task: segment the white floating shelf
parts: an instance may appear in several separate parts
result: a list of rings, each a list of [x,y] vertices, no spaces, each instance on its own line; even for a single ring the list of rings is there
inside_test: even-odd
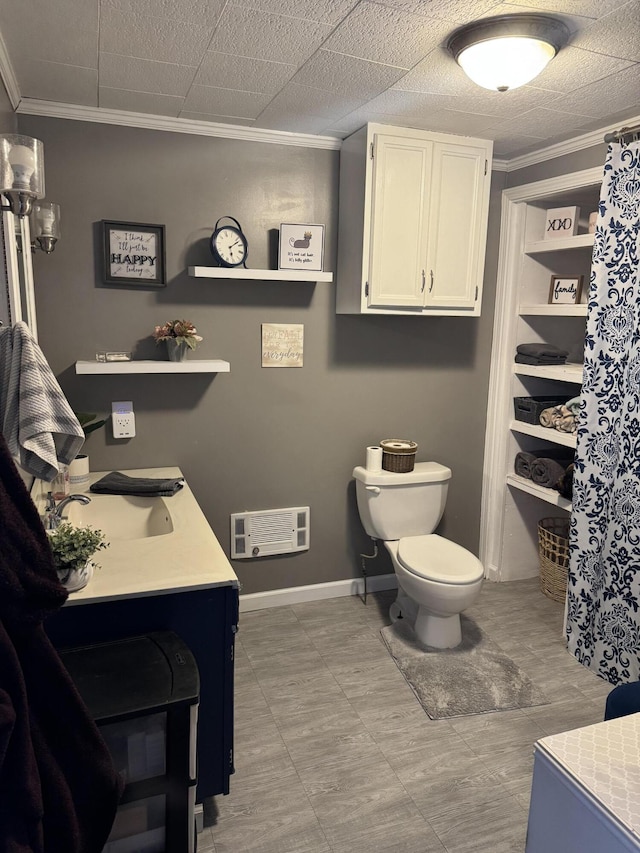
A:
[[[520,315],[525,316],[533,315],[546,316],[586,316],[587,312],[587,304],[581,304],[562,305],[554,304],[527,304],[520,307]]]
[[[592,247],[594,242],[594,234],[579,234],[574,236],[568,237],[544,240],[526,243],[524,250],[525,254],[533,254],[560,251],[568,249],[576,249]]]
[[[236,280],[316,282],[333,282],[333,272],[328,272],[297,270],[262,270],[254,269],[189,266],[188,271],[189,275],[195,277]]]
[[[166,374],[207,373],[213,373],[230,372],[230,363],[222,360],[188,360],[181,362],[175,362],[155,360],[135,360],[126,362],[77,361],[75,365],[76,374]]]
[[[576,449],[576,437],[574,434],[564,433],[552,428],[547,428],[540,425],[526,423],[522,421],[518,421],[514,419],[510,423],[510,427],[511,431],[533,436],[542,440],[569,447]]]
[[[538,485],[531,481],[514,474],[511,474],[506,477],[507,484],[511,486],[534,496],[546,502],[571,512],[572,506],[570,501],[563,497],[555,490]]]
[[[518,375],[535,377],[578,384],[582,384],[583,374],[583,364],[547,365],[543,366],[514,363],[513,372]]]

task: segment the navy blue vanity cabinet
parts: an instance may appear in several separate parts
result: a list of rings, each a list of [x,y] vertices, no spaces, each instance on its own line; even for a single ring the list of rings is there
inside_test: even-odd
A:
[[[157,631],[172,631],[182,638],[195,657],[200,675],[200,701],[197,738],[198,770],[197,802],[202,803],[206,797],[229,793],[230,776],[233,772],[233,702],[234,641],[238,622],[238,590],[235,584],[219,586],[175,593],[157,593],[92,603],[69,602],[46,621],[45,628],[55,646],[61,649],[137,636]]]

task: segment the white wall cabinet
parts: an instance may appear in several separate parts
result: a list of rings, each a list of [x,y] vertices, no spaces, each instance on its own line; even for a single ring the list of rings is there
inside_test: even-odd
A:
[[[511,580],[536,576],[539,571],[537,521],[546,516],[560,516],[571,511],[571,504],[554,489],[544,488],[514,474],[515,454],[565,446],[570,455],[576,444],[575,436],[514,419],[514,398],[530,396],[567,397],[580,394],[589,277],[594,236],[587,233],[589,213],[597,208],[603,169],[596,168],[510,189],[503,192],[501,237],[494,328],[499,331],[493,343],[484,465],[480,554],[488,577],[494,580]],[[546,208],[577,205],[581,208],[579,234],[556,240],[543,240]],[[542,366],[515,364],[516,345],[540,341],[569,350],[567,365]],[[548,304],[551,276],[585,277],[579,305]]]
[[[337,313],[344,313],[478,316],[480,312],[488,214],[492,142],[374,124],[370,124],[343,141],[341,153],[339,233],[337,285]]]

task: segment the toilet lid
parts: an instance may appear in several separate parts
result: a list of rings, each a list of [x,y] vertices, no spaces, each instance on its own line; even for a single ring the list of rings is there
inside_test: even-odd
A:
[[[417,576],[443,583],[465,584],[475,582],[483,577],[484,572],[482,564],[471,552],[459,545],[435,534],[402,538],[398,544],[398,559],[403,567]]]

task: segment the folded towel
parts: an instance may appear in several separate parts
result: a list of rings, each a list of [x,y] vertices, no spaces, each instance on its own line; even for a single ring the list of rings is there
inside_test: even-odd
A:
[[[571,456],[567,456],[563,460],[541,457],[537,458],[531,465],[531,478],[534,483],[549,488],[554,487],[563,475],[567,467],[572,461]]]
[[[521,451],[516,454],[514,462],[514,470],[515,474],[526,479],[531,479],[531,466],[536,458],[535,454]]]
[[[568,500],[572,500],[573,496],[573,485],[574,465],[572,462],[566,469],[556,484],[555,487],[560,494]]]
[[[567,447],[559,447],[557,448],[544,448],[527,452],[522,450],[516,454],[514,461],[514,470],[515,474],[526,479],[532,479],[532,474],[531,468],[534,462],[539,458],[543,458],[560,460],[562,464],[566,464],[566,459],[568,455]]]
[[[578,415],[580,407],[580,396],[576,396],[565,403],[567,408],[574,417]]]
[[[111,472],[96,482],[90,487],[90,491],[101,494],[111,494],[141,496],[172,496],[184,486],[184,478],[141,478],[131,477],[120,472]]]
[[[11,454],[29,474],[49,482],[59,473],[61,464],[70,464],[84,444],[84,433],[41,350],[25,323],[19,322],[15,326],[0,329],[0,427]]]
[[[539,416],[539,421],[542,426],[546,428],[554,428],[556,423],[563,415],[561,405],[558,406],[550,407],[542,411]]]
[[[518,353],[515,357],[515,363],[534,365],[543,365],[566,364],[566,357],[555,356],[541,357],[536,357]]]
[[[519,344],[516,348],[518,354],[539,358],[545,358],[549,357],[556,358],[566,358],[568,355],[568,351],[546,343],[532,343],[528,344]]]
[[[561,432],[572,434],[577,433],[577,426],[575,417],[567,409],[562,416],[558,418],[554,425],[555,429]]]

